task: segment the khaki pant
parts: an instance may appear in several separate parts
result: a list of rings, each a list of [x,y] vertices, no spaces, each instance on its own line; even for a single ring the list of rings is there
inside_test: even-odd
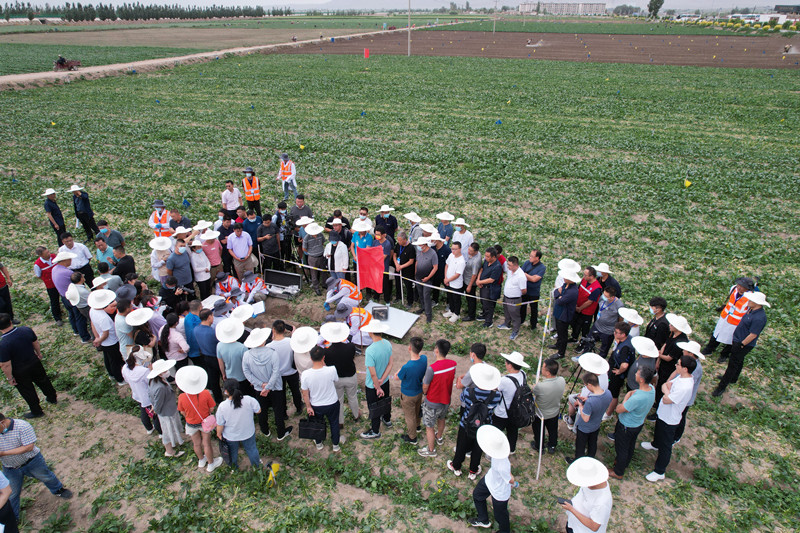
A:
[[[236,276],[240,281],[243,276],[245,271],[255,271],[258,263],[256,257],[251,254],[248,258],[243,261],[233,260],[233,265],[236,272]]]
[[[349,377],[340,378],[334,383],[340,405],[339,416],[339,422],[341,426],[344,422],[344,395],[347,394],[348,402],[354,419],[359,418],[359,404],[357,396],[358,384],[357,374]]]
[[[406,422],[407,434],[410,439],[416,440],[417,436],[417,429],[420,425],[420,413],[422,398],[422,393],[411,397],[401,394],[401,404]]]
[[[223,265],[221,261],[219,264],[210,268],[210,279],[212,283],[212,287],[216,280],[216,276],[219,272],[223,271]]]

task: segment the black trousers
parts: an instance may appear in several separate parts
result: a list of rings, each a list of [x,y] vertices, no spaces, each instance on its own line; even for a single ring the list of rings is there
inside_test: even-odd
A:
[[[675,442],[680,441],[685,430],[687,413],[691,406],[687,405],[683,411],[682,414],[681,420],[678,425],[675,432],[674,439]]]
[[[556,448],[558,441],[558,414],[554,417],[550,418],[544,420],[544,427],[547,432],[548,437],[547,448]],[[538,451],[541,439],[542,439],[544,434],[540,433],[541,423],[541,419],[535,415],[532,424],[534,446]]]
[[[100,346],[100,351],[102,351],[104,360],[104,365],[109,376],[119,383],[124,382],[121,370],[124,363],[120,350],[119,342],[109,346]]]
[[[568,335],[569,323],[556,318],[555,323],[557,335],[557,341],[556,343],[558,355],[562,357],[565,356],[568,340]]]
[[[10,315],[13,320],[14,317],[13,308],[11,299],[10,292],[8,285],[4,285],[0,290],[0,313],[6,313]]]
[[[466,429],[463,426],[459,425],[456,443],[456,450],[452,462],[455,469],[460,471],[468,451],[471,452],[469,471],[472,473],[477,473],[482,457],[482,451],[475,438],[468,437]]]
[[[259,403],[261,410],[258,416],[259,426],[263,434],[268,435],[270,433],[268,412],[271,408],[274,414],[276,428],[278,437],[282,437],[286,431],[285,420],[286,422],[286,409],[285,405],[286,401],[285,392],[282,390],[272,390],[267,396],[263,396],[258,392],[255,397]]]
[[[589,333],[591,325],[593,319],[593,315],[586,315],[576,311],[573,318],[572,325],[572,341],[577,342],[580,338],[585,336]]]
[[[55,227],[51,224],[50,224],[57,238],[57,242],[59,247],[63,245],[63,240],[62,242],[61,235],[66,232],[66,226],[64,225],[57,227]]]
[[[485,325],[492,326],[496,305],[496,298],[493,298],[491,287],[486,286],[481,287],[479,292],[481,299],[482,319]]]
[[[383,398],[379,398],[375,388],[365,387],[365,392],[367,403],[368,405],[373,404],[384,398],[390,398],[390,384],[387,380],[381,387],[384,393]],[[371,419],[371,430],[375,433],[380,433],[380,429],[381,417]],[[382,418],[387,422],[391,420],[391,406],[389,413]]]
[[[43,412],[40,403],[39,398],[34,385],[38,386],[49,402],[55,403],[57,398],[56,392],[40,360],[38,358],[28,366],[20,369],[14,368],[12,374],[16,382],[16,387],[20,394],[28,405],[32,413],[39,414]]]
[[[658,474],[664,474],[671,459],[672,448],[675,440],[674,436],[678,425],[668,425],[659,418],[656,422],[653,441],[651,444],[658,449],[658,456],[653,470]]]
[[[447,294],[448,305],[451,312],[457,316],[461,314],[462,300],[462,294],[465,288],[457,288],[447,287],[447,288],[456,292]]]
[[[260,218],[262,215],[260,203],[260,200],[246,200],[247,204],[248,210],[253,209]]]
[[[477,286],[473,285],[471,290],[465,290],[465,294],[467,295],[466,301],[467,307],[467,317],[471,319],[475,319],[476,315],[477,305],[478,300],[474,297],[477,291]]]
[[[727,368],[722,378],[719,383],[718,387],[723,390],[730,384],[736,384],[742,370],[745,357],[753,348],[753,346],[744,346],[739,342],[732,344]]]
[[[518,438],[518,433],[519,429],[507,418],[504,418],[494,415],[492,424],[499,429],[506,432],[510,447],[510,451],[515,452]]]
[[[584,456],[595,457],[597,449],[597,443],[599,431],[599,428],[591,433],[585,433],[579,429],[577,431],[575,445],[576,447],[575,458],[579,458]]]
[[[473,500],[477,513],[477,518],[484,523],[489,522],[488,511],[486,501],[491,495],[486,483],[484,476],[478,483],[473,491]],[[510,533],[510,523],[508,507],[508,500],[502,501],[496,499],[492,496],[494,518],[498,523],[499,528],[497,533]]]
[[[88,263],[79,268],[74,270],[76,272],[80,272],[84,275],[85,279],[85,283],[87,287],[91,287],[94,277],[94,272],[91,266],[91,263]]]
[[[383,282],[382,286],[383,292],[383,298],[384,302],[388,304],[392,301],[392,296],[393,296],[392,292],[393,282],[392,277],[387,274],[383,274]]]
[[[261,263],[262,273],[267,270],[281,270],[282,262],[279,258],[280,254],[280,250],[276,250],[265,253],[262,249]]]
[[[203,300],[211,295],[212,285],[212,281],[213,280],[209,279],[204,281],[197,281],[196,283],[200,293],[200,299]]]
[[[438,287],[442,286],[443,280],[443,275],[439,277],[438,273],[428,282],[432,285],[436,286],[438,288],[432,289],[432,303],[438,303],[440,294]]]
[[[702,351],[705,355],[709,355],[713,353],[721,343],[714,338],[713,333],[706,346]],[[723,348],[720,355],[720,359],[724,360],[729,358],[731,352],[732,346],[727,344],[722,344]]]
[[[614,434],[615,442],[614,440],[616,456],[614,467],[614,471],[618,476],[623,476],[632,459],[636,446],[637,438],[644,425],[633,428],[626,427],[617,421]]]
[[[62,320],[62,314],[60,302],[60,296],[56,288],[46,288],[50,302],[50,307],[52,315],[54,320],[58,321]]]
[[[522,296],[522,302],[527,304],[520,307],[521,321],[524,324],[526,320],[528,307],[530,307],[531,314],[530,319],[530,324],[531,328],[536,328],[538,324],[538,308],[540,295],[532,295],[526,294]]]
[[[287,388],[291,391],[293,403],[298,413],[302,410],[303,404],[302,394],[300,388],[300,375],[298,371],[293,374],[282,377],[283,389],[285,392]]]
[[[157,415],[156,415],[151,419],[145,407],[140,407],[140,419],[146,430],[150,431],[154,428],[160,436],[163,433],[160,422]]]
[[[208,377],[208,383],[207,387],[212,393],[216,402],[219,404],[223,399],[220,383],[221,375],[218,360],[215,356],[209,356],[204,354],[201,356],[203,359],[203,366],[207,373]]]
[[[14,513],[10,500],[5,503],[5,504],[0,510],[0,522],[4,527],[4,533],[19,533],[17,518]]]
[[[90,215],[84,212],[79,212],[75,214],[77,218],[80,222],[87,236],[87,241],[93,241],[95,235],[99,234],[99,228],[98,228],[93,215]]]
[[[398,296],[403,295],[405,298],[408,306],[415,304],[415,295],[416,293],[413,282],[414,274],[413,269],[410,271],[403,271],[402,273],[403,279],[399,276],[395,276],[395,292]],[[401,283],[403,283],[402,290],[401,287]]]

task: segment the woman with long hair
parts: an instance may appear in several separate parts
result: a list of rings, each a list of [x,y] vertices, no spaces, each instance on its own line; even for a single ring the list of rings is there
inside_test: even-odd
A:
[[[127,382],[131,389],[133,399],[140,404],[140,418],[148,434],[152,434],[155,428],[160,435],[162,432],[158,419],[153,411],[149,393],[148,375],[150,372],[150,363],[152,358],[152,354],[148,353],[140,345],[133,345],[122,369],[122,373],[123,379]]]
[[[229,446],[232,469],[237,469],[239,446],[243,447],[253,468],[259,468],[261,464],[255,438],[255,426],[253,414],[259,414],[261,409],[257,400],[250,396],[244,396],[239,387],[239,382],[234,379],[227,379],[224,383],[223,393],[226,399],[220,403],[216,413],[217,426],[216,430],[218,438],[227,442]]]
[[[176,366],[179,370],[188,364],[188,352],[190,348],[184,336],[178,329],[179,319],[177,313],[169,313],[166,318],[166,323],[159,332],[159,338],[162,348],[166,355],[167,359],[176,361]]]
[[[157,416],[161,426],[161,434],[162,442],[165,448],[165,457],[180,457],[186,453],[181,450],[175,452],[175,447],[183,444],[181,420],[177,410],[177,401],[174,391],[167,381],[170,369],[175,366],[175,360],[159,360],[152,364],[152,369],[148,375],[149,383],[149,394],[152,404],[152,408]]]
[[[186,434],[191,437],[194,451],[198,459],[198,468],[206,467],[207,472],[211,473],[223,463],[222,457],[214,457],[211,442],[211,433],[217,425],[211,411],[216,405],[210,391],[206,389],[208,378],[206,371],[202,368],[197,366],[185,366],[177,371],[175,380],[178,387],[183,392],[178,398],[177,410],[184,416],[186,423]]]

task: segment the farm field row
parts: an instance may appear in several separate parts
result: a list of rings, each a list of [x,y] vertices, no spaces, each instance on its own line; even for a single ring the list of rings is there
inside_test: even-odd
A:
[[[524,20],[520,17],[510,19],[506,17],[496,20],[495,31],[502,32],[566,33],[589,34],[636,35],[731,35],[730,31],[713,28],[662,22],[630,21],[622,21],[617,19],[581,20],[577,19],[557,20],[540,20],[532,16]],[[492,31],[493,23],[491,19],[487,18],[483,20],[454,25],[446,28],[461,31]],[[433,28],[429,31],[434,31],[438,28]]]
[[[790,489],[799,475],[800,418],[789,406],[796,404],[800,329],[796,311],[800,290],[796,138],[800,124],[795,71],[572,63],[479,58],[309,55],[254,55],[171,70],[26,91],[1,93],[0,218],[6,229],[0,248],[2,262],[15,276],[15,309],[36,326],[57,388],[72,395],[35,424],[46,456],[69,485],[83,488],[68,509],[75,528],[94,522],[128,525],[134,531],[328,530],[401,531],[437,530],[464,531],[473,483],[445,469],[455,434],[452,416],[440,457],[428,461],[398,442],[402,420],[379,441],[359,442],[360,424],[349,424],[341,455],[318,454],[307,443],[258,440],[263,455],[282,462],[285,474],[276,490],[266,490],[259,474],[196,474],[190,460],[169,463],[155,441],[146,441],[133,404],[104,375],[96,351],[76,344],[66,329],[58,331],[45,319],[47,299],[31,271],[34,245],[54,240],[39,206],[43,188],[63,190],[76,181],[90,190],[95,211],[123,230],[141,272],[148,271],[145,220],[155,197],[175,206],[187,199],[190,219],[214,219],[224,179],[236,179],[245,165],[256,167],[264,183],[262,206],[278,201],[271,181],[280,151],[288,151],[297,164],[299,185],[318,217],[340,207],[350,216],[362,205],[392,204],[400,213],[415,209],[427,221],[443,209],[466,218],[481,245],[502,243],[505,255],[526,256],[532,247],[542,248],[549,269],[543,285],[552,287],[557,259],[569,255],[583,264],[610,263],[625,291],[625,301],[646,317],[649,297],[665,295],[672,311],[685,315],[702,343],[713,328],[714,314],[735,276],[754,275],[772,303],[767,334],[749,357],[741,381],[721,402],[709,395],[721,366],[708,359],[703,385],[665,482],[655,486],[643,480],[655,457],[639,450],[624,482],[612,483],[615,505],[610,530],[790,531],[800,510],[800,497]],[[521,483],[511,502],[514,530],[545,531],[555,528],[555,496],[572,496],[562,457],[575,447],[563,429],[557,454],[543,457],[542,480],[535,482],[536,462],[526,431],[511,467]],[[437,316],[432,324],[413,327],[429,348],[437,338],[449,338],[462,369],[471,342],[486,342],[497,366],[500,351],[519,350],[533,363],[542,344],[526,330],[514,346],[502,332],[449,323]],[[318,325],[323,313],[319,298],[305,294],[294,306],[272,304],[267,315],[302,325]],[[58,512],[42,495],[25,503],[27,524],[38,529]],[[0,397],[12,415],[23,412],[17,392],[2,383]],[[613,450],[603,438],[597,457],[611,465]],[[648,422],[641,438],[653,434]]]

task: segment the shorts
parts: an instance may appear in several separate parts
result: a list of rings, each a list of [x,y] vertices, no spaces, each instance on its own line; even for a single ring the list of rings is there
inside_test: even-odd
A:
[[[444,404],[432,403],[425,400],[422,405],[423,423],[426,427],[430,427],[432,428],[436,426],[438,420],[446,419],[449,409],[449,404]]]
[[[609,382],[608,389],[612,396],[612,398],[618,398],[619,395],[623,386],[626,382],[625,374],[617,375],[609,372]]]
[[[192,424],[186,423],[185,428],[185,432],[188,436],[192,437],[191,436],[199,431],[202,431],[202,424]]]

